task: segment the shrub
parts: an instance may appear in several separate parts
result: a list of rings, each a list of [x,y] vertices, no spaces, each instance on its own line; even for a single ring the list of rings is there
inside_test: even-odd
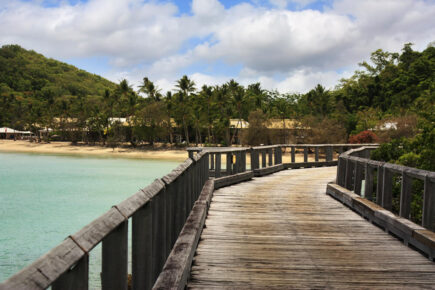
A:
[[[367,131],[363,131],[355,135],[350,136],[348,141],[352,144],[370,143],[374,143],[378,141],[379,140],[377,136],[373,132],[366,130]]]

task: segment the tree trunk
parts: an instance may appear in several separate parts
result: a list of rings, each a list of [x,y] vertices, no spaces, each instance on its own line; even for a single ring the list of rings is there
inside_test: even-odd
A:
[[[185,117],[183,115],[183,127],[184,127],[186,142],[188,146],[189,144],[189,135],[188,128],[185,121]]]

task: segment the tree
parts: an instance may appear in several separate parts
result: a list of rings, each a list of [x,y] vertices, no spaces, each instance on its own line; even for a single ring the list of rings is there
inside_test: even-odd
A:
[[[182,123],[184,130],[187,145],[191,144],[190,143],[189,136],[189,128],[188,128],[190,117],[190,107],[189,103],[191,94],[196,90],[195,83],[191,80],[185,75],[181,79],[177,81],[176,85],[177,89],[177,99],[179,107],[179,113],[181,116]]]
[[[277,116],[281,119],[283,124],[282,135],[283,138],[282,141],[283,144],[287,144],[288,140],[288,136],[286,128],[286,124],[285,120],[289,117],[293,110],[292,107],[292,99],[287,96],[280,96],[278,92],[273,92],[274,97],[273,100],[273,108],[274,106],[273,114]]]
[[[270,141],[269,130],[267,129],[268,121],[267,115],[261,110],[257,109],[249,114],[249,118],[248,119],[249,123],[249,127],[242,137],[243,142],[244,144],[255,145],[269,144]]]
[[[143,81],[142,85],[139,86],[139,91],[137,92],[146,94],[148,98],[152,101],[156,102],[160,101],[161,97],[162,97],[160,93],[160,89],[157,88],[152,81],[150,81],[146,76],[144,79],[143,77]]]
[[[233,145],[234,139],[238,132],[238,126],[242,127],[242,118],[243,110],[245,103],[245,93],[244,88],[232,79],[228,83],[228,93],[229,91],[231,101],[237,117],[237,123],[229,145]]]

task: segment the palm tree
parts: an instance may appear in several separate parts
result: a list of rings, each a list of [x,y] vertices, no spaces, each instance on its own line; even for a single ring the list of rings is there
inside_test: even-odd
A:
[[[169,91],[167,91],[166,96],[164,99],[164,102],[166,106],[167,123],[169,135],[169,140],[171,145],[173,142],[173,138],[171,122],[171,117],[173,110],[173,106],[172,101],[173,103],[172,97],[172,93]]]
[[[241,123],[242,115],[242,111],[245,100],[244,96],[245,96],[245,89],[232,79],[228,84],[229,90],[229,92],[231,96],[232,105],[233,105],[237,115],[238,120],[233,134],[229,145],[233,144],[235,136],[237,135],[238,131],[239,123],[241,128],[242,128],[242,121]]]
[[[213,88],[206,85],[203,85],[202,89],[200,93],[201,98],[203,101],[205,107],[206,107],[203,113],[206,113],[205,120],[206,118],[207,126],[208,142],[212,144],[211,138],[212,140],[211,136],[213,117],[211,113],[211,111],[213,103]]]
[[[188,125],[189,111],[188,109],[190,108],[189,104],[189,100],[191,93],[192,93],[196,90],[194,81],[190,80],[185,74],[180,80],[178,80],[176,84],[178,100],[181,112],[182,121],[187,145],[189,145],[189,134]]]
[[[139,86],[139,91],[138,89],[139,94],[141,92],[147,95],[147,97],[151,100],[156,102],[160,101],[161,98],[160,89],[157,88],[152,81],[151,81],[146,77],[144,78],[143,79],[143,84]]]

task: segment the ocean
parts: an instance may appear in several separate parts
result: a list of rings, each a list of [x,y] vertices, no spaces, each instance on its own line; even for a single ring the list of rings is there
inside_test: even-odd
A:
[[[15,153],[0,153],[0,283],[35,260],[62,241],[69,235],[74,233],[118,203],[150,184],[157,178],[164,176],[177,166],[180,162],[172,161],[87,157]],[[99,288],[99,276],[101,264],[100,247],[96,247],[91,253],[90,258],[90,289]]]

